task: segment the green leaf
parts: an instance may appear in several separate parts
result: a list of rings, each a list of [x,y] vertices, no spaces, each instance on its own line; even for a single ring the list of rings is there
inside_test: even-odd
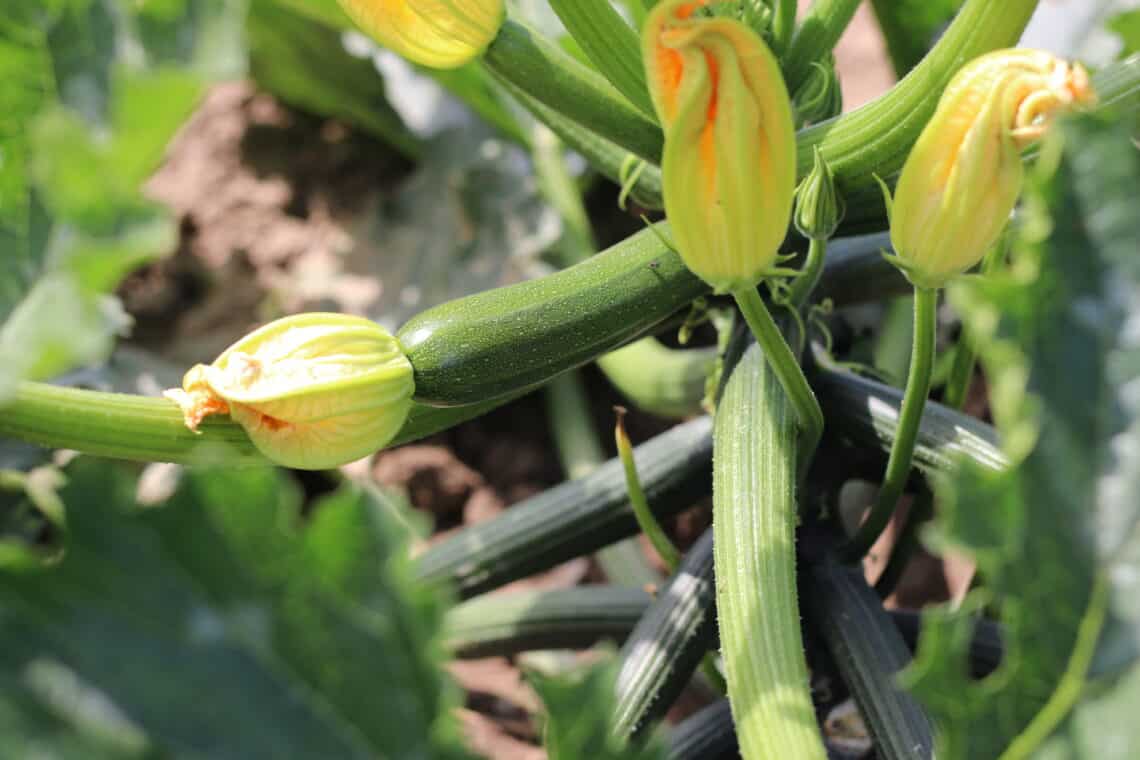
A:
[[[106,358],[116,335],[130,323],[116,301],[108,295],[132,268],[173,248],[176,232],[166,211],[142,198],[140,187],[159,162],[167,144],[212,78],[243,73],[245,51],[241,36],[246,0],[39,0],[5,0],[0,22],[0,75],[6,83],[0,96],[0,316],[0,404],[20,379],[41,379]]]
[[[928,621],[909,681],[941,725],[939,758],[997,757],[1013,743],[1009,757],[1022,757],[1035,749],[1064,719],[1079,696],[1096,690],[1084,683],[1088,669],[1106,679],[1120,674],[1135,660],[1140,608],[1133,578],[1140,569],[1140,500],[1140,399],[1135,390],[1140,371],[1140,228],[1135,217],[1134,194],[1140,183],[1140,161],[1125,123],[1084,115],[1057,125],[1027,181],[1024,211],[1010,271],[985,278],[966,279],[951,288],[950,298],[978,338],[990,385],[991,404],[1013,466],[1000,474],[966,466],[947,489],[936,536],[939,543],[968,552],[976,559],[985,590],[972,596],[962,612],[939,611]],[[966,662],[972,611],[988,603],[999,608],[1006,632],[1007,656],[998,671],[981,682],[970,681]]]
[[[0,570],[0,673],[0,724],[9,719],[23,734],[0,733],[0,757],[25,757],[18,742],[109,743],[118,749],[145,747],[158,754],[218,758],[429,758],[463,757],[448,710],[456,704],[456,692],[442,679],[438,633],[443,611],[441,600],[413,581],[406,552],[406,533],[388,502],[348,486],[317,503],[307,524],[300,519],[298,495],[275,469],[187,474],[168,505],[142,510],[134,506],[132,479],[105,463],[80,459],[71,469],[61,496],[68,509],[68,544],[61,562],[31,570]]]
[[[961,4],[961,0],[872,0],[873,9],[886,41],[888,50],[896,75],[900,78],[910,71],[926,54],[932,46],[942,28],[952,19]]]
[[[545,706],[544,743],[551,760],[661,760],[665,755],[658,742],[652,740],[640,746],[632,746],[613,732],[613,718],[616,708],[615,681],[621,663],[610,653],[603,661],[569,674],[554,677],[531,674],[530,679]]]
[[[1140,51],[1140,9],[1120,12],[1108,20],[1106,27],[1120,37],[1123,47],[1120,57],[1125,57]]]

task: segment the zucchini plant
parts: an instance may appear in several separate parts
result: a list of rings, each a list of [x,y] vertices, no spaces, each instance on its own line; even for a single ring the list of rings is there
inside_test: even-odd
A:
[[[844,113],[833,49],[855,14],[858,0],[815,0],[797,22],[794,0],[550,0],[547,23],[502,0],[170,0],[35,0],[0,17],[0,248],[0,442],[80,452],[79,461],[34,468],[0,447],[0,489],[32,507],[20,521],[0,512],[0,755],[15,757],[467,757],[455,718],[459,694],[441,670],[443,660],[622,644],[607,664],[568,679],[534,674],[549,757],[818,759],[837,753],[818,683],[850,697],[878,758],[1135,757],[1140,729],[1119,718],[1140,706],[1140,621],[1134,585],[1140,574],[1140,258],[1138,121],[1140,90],[1135,11],[1112,22],[1125,50],[1098,67],[1017,46],[1038,0],[875,6],[901,80],[872,102]],[[207,83],[250,68],[265,85],[303,94],[304,104],[353,120],[413,162],[428,149],[388,105],[367,110],[381,88],[358,59],[306,81],[299,40],[329,54],[352,28],[434,77],[532,162],[537,184],[564,227],[563,269],[429,307],[393,330],[360,316],[319,312],[280,316],[193,367],[161,396],[80,388],[66,373],[105,358],[123,322],[111,294],[125,275],[174,244],[172,220],[139,189]],[[553,433],[571,478],[408,556],[418,526],[402,504],[353,476],[303,510],[292,470],[329,470],[462,424],[541,388],[549,396]],[[954,606],[902,611],[884,606],[919,547],[968,556],[978,571]],[[618,417],[617,456],[605,462],[576,371],[593,363],[632,407],[677,423],[633,448]],[[898,388],[865,362],[889,300],[909,296],[914,318],[908,375]],[[487,593],[567,561],[599,552],[605,583],[542,591]],[[159,509],[138,510],[135,470],[107,460],[176,463],[187,470]],[[643,227],[603,249],[582,192],[592,187]],[[661,522],[711,497],[712,524],[682,553]],[[673,727],[662,721],[690,686],[707,705]],[[663,576],[628,539],[643,532],[667,565]],[[586,177],[570,175],[567,149],[584,159]]]

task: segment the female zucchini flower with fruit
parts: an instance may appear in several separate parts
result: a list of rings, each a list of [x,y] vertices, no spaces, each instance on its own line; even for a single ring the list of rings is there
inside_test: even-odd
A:
[[[415,63],[432,68],[455,68],[468,62],[480,54],[497,34],[505,13],[503,0],[338,0],[342,8],[365,32],[387,48]]]
[[[744,24],[731,18],[702,16],[700,10],[709,0],[664,0],[648,18],[643,29],[643,52],[651,96],[666,135],[662,161],[664,204],[677,247],[688,268],[721,293],[754,286],[776,266],[778,246],[784,239],[791,213],[795,181],[796,145],[789,97],[776,60],[760,37]]]
[[[1002,231],[1019,195],[1023,177],[1021,150],[1039,139],[1057,113],[1095,100],[1087,72],[1078,64],[1061,60],[1046,52],[1026,49],[1010,49],[991,52],[965,65],[947,86],[934,115],[918,139],[905,164],[896,187],[891,216],[891,236],[900,267],[917,287],[938,288],[951,278],[978,263]]]
[[[280,465],[301,469],[328,469],[359,459],[385,446],[401,428],[412,405],[413,369],[396,339],[383,328],[370,320],[341,314],[311,313],[281,318],[254,331],[227,348],[211,365],[197,365],[186,372],[181,389],[168,390],[164,395],[180,405],[187,427],[195,431],[204,416],[228,413],[246,432],[263,455]]]

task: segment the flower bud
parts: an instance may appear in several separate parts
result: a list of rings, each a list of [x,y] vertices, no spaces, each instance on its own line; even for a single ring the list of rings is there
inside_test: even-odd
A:
[[[346,464],[384,447],[401,428],[411,407],[414,387],[413,369],[396,339],[378,324],[364,318],[330,313],[307,313],[279,319],[254,331],[227,348],[211,365],[197,365],[186,372],[181,389],[167,390],[164,395],[180,405],[187,427],[195,431],[203,418],[212,414],[228,414],[243,427],[261,453],[278,464],[299,469],[324,469]]]
[[[947,86],[932,117],[908,157],[897,184],[891,211],[891,239],[897,255],[896,262],[915,286],[927,288],[940,288],[947,280],[977,264],[1002,232],[1021,190],[1023,172],[1020,151],[1040,137],[1058,112],[1096,100],[1087,73],[1079,64],[1062,61],[1047,52],[1023,49],[1008,49],[989,53],[967,64]]]
[[[808,175],[804,177],[796,191],[796,206],[793,220],[796,227],[801,234],[810,239],[828,239],[833,235],[845,213],[845,202],[837,187],[832,173],[817,145],[814,151],[814,165]]]
[[[803,124],[814,124],[837,116],[842,112],[843,101],[841,88],[833,57],[829,54],[826,61],[811,63],[811,69],[806,78],[793,95],[793,106],[797,119]]]
[[[415,63],[428,67],[446,69],[461,66],[479,55],[496,35],[504,19],[504,0],[338,0],[344,11],[370,36],[387,48]]]
[[[789,99],[777,62],[762,40],[744,24],[732,18],[703,16],[696,13],[708,0],[664,0],[652,11],[643,28],[643,50],[650,92],[666,136],[662,160],[664,204],[679,252],[689,269],[720,293],[753,286],[776,265],[778,247],[785,237],[795,185],[796,146]]]

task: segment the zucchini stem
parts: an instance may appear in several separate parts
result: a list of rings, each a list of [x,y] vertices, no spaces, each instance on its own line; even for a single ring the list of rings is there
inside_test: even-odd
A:
[[[805,473],[821,437],[824,425],[824,418],[819,404],[794,355],[755,287],[741,288],[733,294],[748,324],[786,394],[796,414],[802,434],[799,449],[799,464],[801,475]]]
[[[825,53],[831,51],[849,24],[861,0],[813,0],[809,10],[796,30],[782,64],[789,93],[794,93],[804,81],[811,69],[811,64],[821,59]]]
[[[914,338],[907,383],[900,415],[897,434],[892,444],[884,479],[875,503],[869,515],[840,553],[845,561],[857,561],[868,551],[887,524],[902,493],[910,473],[916,438],[929,389],[935,349],[936,317],[938,290],[915,287],[914,301]]]
[[[788,300],[794,308],[801,309],[806,305],[812,293],[819,283],[826,255],[827,240],[823,238],[811,238],[806,258],[798,276],[792,283],[788,295]]]
[[[743,758],[795,758],[799,760],[821,760],[826,757],[810,693],[796,589],[795,529],[798,517],[796,502],[796,424],[771,362],[766,362],[760,345],[749,347],[729,378],[717,410],[714,431],[713,519],[717,614],[730,698]]]

